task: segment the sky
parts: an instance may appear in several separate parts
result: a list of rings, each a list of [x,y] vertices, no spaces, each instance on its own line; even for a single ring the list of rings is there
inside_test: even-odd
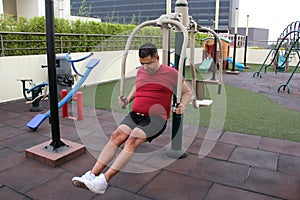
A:
[[[269,41],[276,41],[279,36],[287,26],[291,23],[296,21],[300,21],[300,0],[285,0],[281,1],[269,0],[239,0],[238,23],[238,27],[246,27],[247,15],[249,15],[249,27],[254,28],[264,28],[269,29]]]

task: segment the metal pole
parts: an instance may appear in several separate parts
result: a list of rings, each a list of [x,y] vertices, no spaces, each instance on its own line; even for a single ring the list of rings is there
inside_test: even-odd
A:
[[[167,41],[168,39],[167,43],[168,41],[168,45],[167,52],[168,50],[167,56],[168,54],[167,61],[167,65],[170,66],[170,54],[171,56],[170,47],[170,41],[171,35],[170,30],[168,30],[168,34],[167,39],[168,37]],[[171,0],[166,0],[166,14],[169,15],[171,14]]]
[[[216,80],[215,76],[216,74],[216,70],[218,62],[217,49],[217,39],[218,38],[214,37],[214,56],[213,61],[214,59],[213,71],[212,76],[212,80]],[[215,24],[214,29],[217,33],[218,32],[218,28],[219,14],[219,0],[216,0],[215,17]],[[221,50],[220,48],[219,51]]]
[[[234,47],[233,58],[232,67],[232,71],[235,71],[235,65],[236,51],[237,35],[238,18],[238,8],[236,8],[235,23],[234,39]]]
[[[0,37],[1,47],[1,56],[4,57],[5,56],[4,51],[4,45],[3,36],[2,33]]]
[[[248,36],[248,29],[249,15],[247,15],[246,29],[245,40],[245,44],[244,59],[244,67],[248,66],[247,65],[246,62],[247,54],[247,50]]]
[[[49,145],[53,147],[53,151],[60,147],[65,145],[60,139],[59,119],[58,106],[57,84],[56,81],[56,66],[55,43],[55,37],[54,14],[54,0],[45,0],[46,18],[46,31],[47,53],[48,76],[49,83],[50,103],[50,119],[52,134],[52,141]]]
[[[172,158],[185,158],[187,155],[186,151],[182,146],[183,121],[183,115],[179,115],[174,112],[173,111],[172,118],[172,138],[171,149],[167,152],[167,156],[171,157]],[[183,41],[184,39],[183,32],[181,31],[177,28],[176,30],[175,37],[175,59],[174,63],[177,70],[179,69],[179,60],[182,59],[186,59],[184,58],[180,58],[181,52],[186,50],[182,48]],[[188,23],[188,2],[185,0],[178,0],[176,1],[175,12],[177,13],[181,13],[181,17],[180,22],[186,27]],[[178,103],[177,98],[178,100],[178,95],[179,91],[176,91],[176,95],[173,96],[173,106],[176,107]],[[179,73],[179,76],[184,76],[185,73],[183,69],[182,74]],[[177,87],[177,90],[181,89],[181,87]],[[183,66],[184,67],[185,66],[185,62],[184,61]]]
[[[164,24],[163,26],[162,24],[163,34],[163,50],[162,63],[166,65],[170,65],[170,32],[168,26],[168,24]],[[170,15],[171,11],[171,2],[170,0],[166,0],[166,14],[169,15]]]

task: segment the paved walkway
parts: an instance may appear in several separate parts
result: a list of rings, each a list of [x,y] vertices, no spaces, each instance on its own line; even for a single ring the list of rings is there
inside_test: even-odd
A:
[[[287,87],[284,92],[282,87],[278,93],[277,91],[279,87],[287,82],[291,74],[291,73],[277,73],[272,72],[262,73],[262,78],[256,77],[258,76],[253,77],[253,72],[243,72],[236,76],[224,74],[223,78],[224,82],[234,86],[242,88],[263,94],[275,102],[280,104],[288,108],[300,111],[300,74],[298,73],[293,76],[289,84],[290,91],[289,95],[287,92]]]
[[[75,123],[68,119],[60,119],[61,133],[62,138],[86,145],[87,149],[85,154],[55,168],[40,163],[25,157],[24,150],[51,139],[51,132],[49,124],[45,121],[36,132],[30,132],[25,125],[36,113],[27,112],[30,106],[21,101],[0,105],[0,199],[20,200],[31,199],[37,200],[78,199],[90,200],[105,199],[119,199],[126,200],[136,199],[145,200],[150,199],[183,200],[187,199],[194,200],[233,200],[237,199],[248,200],[256,199],[272,200],[279,199],[300,200],[300,143],[262,137],[226,131],[214,135],[214,130],[210,130],[200,127],[184,126],[184,143],[191,142],[187,150],[189,156],[183,159],[175,160],[165,167],[160,167],[172,159],[166,157],[164,153],[153,156],[151,152],[158,152],[170,143],[170,125],[163,136],[151,144],[146,144],[141,147],[138,156],[128,165],[127,172],[122,172],[112,179],[107,190],[104,195],[97,195],[85,190],[73,187],[71,183],[71,178],[88,170],[95,162],[95,157],[100,149],[99,144],[104,141],[98,139],[99,132],[109,133],[116,127],[115,122],[120,116],[105,110],[98,110],[94,112],[86,113],[87,117],[83,123]],[[262,79],[257,78],[253,80],[251,73],[242,73],[238,76],[224,75],[224,82],[265,94],[273,100],[291,108],[299,111],[300,81],[295,86],[291,86],[291,94],[278,94],[273,75],[266,74]],[[212,148],[205,157],[199,155],[200,148],[204,152]],[[87,118],[96,115],[97,123],[90,122]],[[207,132],[216,137],[207,137]],[[47,102],[43,102],[45,108]]]

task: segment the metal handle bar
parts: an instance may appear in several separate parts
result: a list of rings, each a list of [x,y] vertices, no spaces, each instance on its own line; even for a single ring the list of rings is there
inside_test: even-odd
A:
[[[74,62],[77,62],[82,61],[88,58],[94,54],[91,52],[87,55],[81,58],[72,60],[69,55],[70,55],[70,53],[69,51],[66,55],[66,61],[70,62],[73,69],[75,73],[81,77],[85,76],[84,75],[80,73],[79,73],[74,64]]]
[[[74,60],[70,59],[70,55],[69,57],[70,53],[69,51],[66,55],[66,60],[69,62],[78,62],[86,59],[93,55],[93,53],[91,52],[87,55],[81,58],[77,59],[72,59]]]

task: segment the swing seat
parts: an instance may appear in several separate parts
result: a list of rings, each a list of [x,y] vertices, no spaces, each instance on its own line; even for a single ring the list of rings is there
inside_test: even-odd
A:
[[[198,109],[201,106],[210,106],[213,102],[213,100],[205,99],[206,92],[205,91],[205,86],[206,82],[201,80],[196,80],[196,91],[194,91],[193,103],[194,101]],[[188,84],[189,84],[192,89],[192,80],[186,80]]]
[[[196,103],[198,107],[205,106],[210,106],[213,102],[213,100],[205,99],[201,100],[196,100]]]

